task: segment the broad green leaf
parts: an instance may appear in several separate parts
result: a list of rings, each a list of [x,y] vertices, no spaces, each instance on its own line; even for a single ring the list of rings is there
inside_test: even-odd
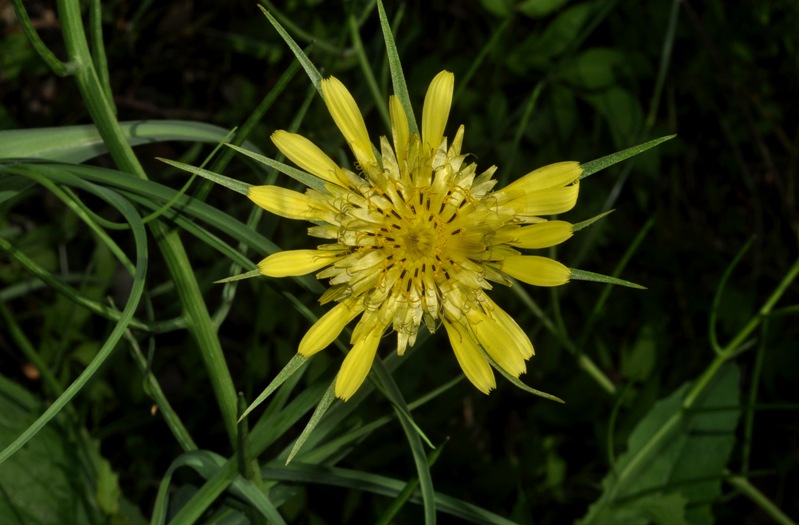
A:
[[[548,25],[540,37],[536,40],[535,50],[539,55],[539,60],[545,57],[555,57],[566,51],[579,36],[591,18],[597,11],[597,4],[593,2],[584,2],[573,6],[563,11]]]
[[[521,13],[532,18],[542,18],[563,7],[569,0],[525,0],[517,5],[515,9]]]
[[[583,525],[596,524],[651,522],[654,518],[653,511],[665,516],[655,523],[682,523],[679,518],[680,498],[662,499],[667,496],[678,495],[686,501],[685,519],[690,524],[709,524],[713,522],[710,505],[720,496],[721,479],[735,440],[734,432],[739,418],[739,373],[736,365],[728,365],[717,374],[690,411],[684,411],[682,407],[683,399],[691,384],[686,384],[666,398],[658,402],[638,424],[629,437],[627,451],[620,456],[602,482],[603,493],[579,523]]]
[[[65,421],[59,418],[46,427],[21,450],[4,463],[0,471],[0,523],[7,525],[45,525],[53,523],[99,523],[109,521],[120,512],[121,495],[116,475],[106,460],[100,456],[98,444],[90,440],[84,431],[66,426]],[[5,447],[34,422],[43,407],[41,402],[23,388],[0,376],[0,448]],[[124,514],[132,525],[145,522],[140,514],[129,505],[125,505]]]
[[[586,95],[585,100],[594,107],[597,112],[603,116],[606,123],[611,132],[616,148],[628,144],[640,137],[641,132],[644,128],[644,112],[639,99],[628,91],[616,86],[598,92]]]
[[[19,158],[34,158],[76,163],[80,163],[108,152],[96,127],[92,125],[77,125],[46,128],[0,131],[0,159]],[[130,145],[134,146],[150,143],[168,141],[180,141],[217,143],[225,140],[230,130],[201,122],[172,120],[144,120],[120,123],[122,130]],[[245,143],[248,149],[258,149],[254,144]]]
[[[611,86],[616,80],[618,70],[624,67],[628,56],[618,50],[609,48],[592,48],[584,51],[567,62],[557,74],[559,78],[578,88],[589,90],[595,90]]]

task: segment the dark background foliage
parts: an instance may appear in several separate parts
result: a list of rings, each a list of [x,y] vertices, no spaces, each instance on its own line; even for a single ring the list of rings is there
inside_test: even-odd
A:
[[[673,132],[677,138],[582,182],[579,205],[564,218],[577,223],[611,206],[616,212],[559,248],[557,257],[568,265],[610,275],[638,234],[646,232],[621,277],[647,286],[647,292],[616,287],[594,323],[586,324],[603,289],[598,283],[574,282],[557,290],[527,289],[550,316],[561,317],[578,352],[588,354],[625,394],[610,397],[578,366],[576,357],[539,324],[511,290],[496,290],[495,297],[526,328],[538,350],[524,381],[566,400],[561,406],[524,394],[504,382],[487,398],[463,382],[413,413],[419,425],[444,452],[432,470],[436,488],[524,523],[562,523],[578,518],[599,495],[599,481],[608,470],[608,448],[621,451],[632,428],[653,403],[700,374],[713,357],[707,328],[712,302],[725,268],[751,238],[752,244],[724,290],[718,312],[718,333],[723,343],[753,316],[797,257],[797,167],[799,163],[799,5],[792,1],[698,2],[671,2],[565,2],[548,13],[537,12],[540,1],[438,1],[386,2],[390,18],[403,13],[394,30],[418,119],[427,82],[442,68],[456,73],[456,91],[448,132],[466,124],[465,148],[484,168],[496,163],[503,184],[543,164],[570,159],[585,161]],[[189,119],[231,128],[241,124],[294,58],[253,2],[184,1],[164,2],[103,2],[103,24],[112,90],[120,119]],[[743,429],[728,468],[753,471],[752,482],[791,516],[799,516],[795,497],[799,457],[797,329],[793,314],[770,319],[762,370],[756,372],[754,347],[739,356],[743,393],[759,378],[749,465],[742,465]],[[150,403],[121,353],[79,401],[79,413],[120,478],[123,494],[149,514],[159,479],[179,449],[162,423],[148,415]],[[284,305],[280,290],[289,289],[317,311],[316,298],[289,282],[260,279],[243,285],[220,335],[236,385],[251,400],[290,358],[309,323]],[[16,27],[10,2],[0,2],[0,129],[89,123],[74,82],[51,75]],[[304,47],[316,39],[309,56],[323,71],[344,81],[361,105],[373,136],[386,133],[347,37],[347,14],[363,12],[362,2],[288,1],[274,7],[298,29],[288,29]],[[224,431],[216,419],[202,367],[189,338],[180,332],[157,337],[154,368],[168,395],[203,448],[225,448]],[[62,334],[56,296],[43,294],[9,304],[63,381],[73,378],[107,328],[85,320]],[[3,222],[28,227],[27,247],[55,267],[66,258],[74,269],[91,263],[74,219],[56,202],[43,201],[16,208]],[[287,513],[300,523],[369,521],[388,501],[375,495],[309,485],[290,502]],[[444,335],[437,332],[394,376],[409,398],[446,382],[459,372]],[[343,463],[351,467],[408,479],[414,466],[396,423],[369,437]],[[299,74],[250,137],[271,156],[270,132],[288,127],[309,91],[307,79]],[[198,243],[190,255],[210,305],[219,300],[219,288],[209,283],[227,275],[228,263]],[[317,97],[299,130],[328,151],[342,151],[342,141]],[[725,485],[726,498],[713,507],[719,521],[768,523],[760,509]],[[382,87],[390,85],[382,38],[375,12],[359,28],[366,52]],[[2,372],[39,395],[48,396],[5,336],[0,336]],[[33,0],[25,5],[44,40],[58,55],[63,46],[53,5]],[[154,157],[202,159],[199,149],[171,142],[137,150],[147,169],[164,171]],[[299,225],[265,216],[259,229],[284,247],[307,247],[313,242],[299,236]],[[207,202],[243,219],[252,204],[220,188],[213,188]],[[330,376],[340,357],[334,349],[315,358],[309,380]],[[247,164],[238,161],[225,174],[255,184],[256,176]],[[363,421],[391,408],[377,396],[364,406]],[[179,305],[153,297],[160,318],[179,314]],[[186,176],[168,171],[159,180],[177,189]],[[155,255],[150,282],[169,279]],[[3,260],[5,287],[21,277]],[[401,522],[414,523],[422,511],[409,507]],[[786,305],[795,302],[796,286],[786,294]],[[318,504],[333,495],[337,504]]]

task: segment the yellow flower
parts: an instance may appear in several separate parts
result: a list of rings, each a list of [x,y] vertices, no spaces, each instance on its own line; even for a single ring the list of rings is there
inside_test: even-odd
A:
[[[469,380],[484,394],[495,388],[495,378],[486,355],[515,378],[526,371],[526,362],[534,353],[532,343],[518,324],[486,295],[493,282],[510,285],[509,276],[536,286],[557,286],[569,281],[570,269],[549,258],[523,254],[520,250],[550,247],[569,239],[573,232],[571,223],[539,217],[569,211],[577,201],[581,168],[577,162],[560,162],[528,173],[501,190],[493,191],[495,165],[478,175],[475,167],[461,151],[464,129],[462,125],[450,143],[444,135],[452,98],[455,75],[444,70],[432,80],[424,102],[421,135],[411,133],[405,112],[396,96],[389,99],[393,142],[381,136],[377,156],[356,102],[342,83],[333,77],[321,81],[324,102],[356,158],[357,173],[341,167],[305,137],[279,130],[271,136],[278,149],[300,167],[324,181],[324,191],[306,190],[305,194],[273,186],[250,187],[249,198],[264,209],[284,217],[317,222],[307,233],[331,241],[314,249],[282,252],[269,256],[259,264],[260,273],[273,277],[295,276],[316,272],[317,279],[329,279],[330,286],[319,301],[338,303],[312,326],[299,345],[299,353],[307,358],[331,344],[351,320],[361,315],[351,337],[352,346],[336,379],[335,394],[346,401],[357,391],[369,372],[383,333],[390,328],[396,332],[398,354],[414,344],[422,321],[431,332],[443,323],[457,360]]]

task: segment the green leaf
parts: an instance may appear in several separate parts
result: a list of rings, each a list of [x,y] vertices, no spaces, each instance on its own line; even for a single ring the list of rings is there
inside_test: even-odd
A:
[[[516,6],[515,9],[526,16],[533,18],[542,18],[559,9],[566,4],[570,0],[525,0]]]
[[[640,285],[628,281],[613,277],[587,271],[572,268],[571,270],[570,280],[578,280],[591,281],[624,286],[632,288],[646,290],[646,288]]]
[[[211,505],[228,487],[232,493],[248,502],[273,524],[286,524],[265,493],[251,482],[237,475],[235,458],[228,460],[210,451],[192,451],[178,456],[170,466],[160,484],[153,513],[152,524],[163,525],[166,521],[171,481],[175,471],[183,467],[192,468],[208,481],[181,505],[170,523],[172,525],[195,523]]]
[[[596,90],[612,86],[616,82],[618,70],[624,67],[628,56],[618,50],[610,48],[592,48],[586,50],[567,62],[557,74],[559,78],[576,87],[586,90]]]
[[[4,462],[27,443],[55,417],[89,381],[113,352],[122,336],[130,325],[143,293],[148,259],[147,252],[147,236],[140,218],[132,204],[115,192],[75,178],[70,180],[71,184],[96,195],[118,210],[130,225],[136,248],[136,266],[128,299],[120,318],[92,361],[78,377],[53,403],[47,410],[16,439],[0,452],[0,463]],[[44,166],[36,166],[43,172],[47,171]],[[48,178],[53,174],[47,174]]]
[[[637,155],[677,136],[675,135],[669,135],[640,144],[600,158],[586,163],[582,164],[583,172],[580,178],[582,179],[600,171],[617,163]]]
[[[597,112],[603,116],[610,131],[615,145],[619,147],[638,140],[644,127],[644,112],[638,98],[626,89],[621,88],[612,84],[609,88],[593,93],[588,94],[584,96],[585,100],[594,107]]]
[[[0,523],[7,525],[45,525],[53,523],[100,523],[109,521],[109,517],[119,513],[121,495],[116,475],[107,461],[100,455],[98,444],[90,440],[85,432],[65,423],[62,418],[57,418],[0,468]],[[42,407],[42,403],[29,392],[0,375],[0,448],[5,447],[35,421]],[[125,512],[131,523],[143,523],[143,517],[127,508]]]
[[[399,480],[375,474],[342,468],[311,465],[295,462],[287,466],[271,463],[262,469],[262,478],[297,483],[310,483],[341,487],[370,492],[387,496],[393,499],[400,495],[407,484],[407,480]],[[514,522],[466,501],[442,494],[435,493],[435,504],[438,511],[475,523],[487,525],[514,525]],[[415,491],[410,500],[417,504],[421,502],[420,491]]]
[[[96,127],[92,125],[78,125],[22,130],[10,130],[0,131],[0,159],[19,158],[34,158],[76,163],[80,163],[108,152]],[[225,140],[230,130],[199,122],[172,120],[156,121],[144,120],[120,123],[123,134],[130,145],[135,146],[142,144],[169,141],[181,141],[215,143]],[[257,149],[254,144],[247,143],[248,148]]]
[[[735,442],[734,432],[739,418],[739,373],[736,365],[728,365],[717,374],[690,411],[682,409],[683,399],[691,384],[686,384],[666,398],[658,402],[638,424],[630,435],[627,451],[619,457],[602,483],[604,493],[579,523],[583,525],[613,523],[647,523],[661,516],[656,523],[670,524],[684,523],[679,518],[680,498],[662,499],[666,496],[678,495],[687,502],[685,521],[694,524],[709,524],[713,522],[710,506],[719,497],[722,474]]]

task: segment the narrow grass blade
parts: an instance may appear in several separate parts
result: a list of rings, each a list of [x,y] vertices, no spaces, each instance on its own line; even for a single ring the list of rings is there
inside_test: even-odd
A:
[[[586,163],[582,164],[583,172],[580,177],[582,179],[587,177],[617,163],[639,154],[658,145],[675,137],[676,134],[655,139],[639,145],[628,148]]]
[[[147,264],[147,236],[140,218],[133,206],[115,192],[80,181],[80,185],[82,189],[93,193],[117,209],[130,224],[135,243],[136,255],[136,268],[128,299],[120,319],[96,355],[80,375],[27,430],[0,453],[0,463],[2,463],[23,446],[66,406],[69,402],[89,381],[113,352],[127,329],[139,304],[144,288]]]
[[[130,330],[127,330],[125,334],[132,358],[142,373],[147,386],[145,389],[145,393],[152,398],[160,413],[178,443],[184,451],[188,452],[198,448],[192,437],[164,394],[157,379],[150,370],[146,359],[141,350],[137,341]]]
[[[572,280],[579,280],[599,282],[624,286],[636,289],[646,290],[646,287],[621,279],[609,276],[572,268],[570,278]]]
[[[0,132],[0,159],[17,158],[33,158],[74,163],[81,163],[106,153],[107,149],[97,128],[91,124],[48,128],[4,130]],[[170,141],[179,141],[217,143],[224,140],[230,130],[201,122],[173,120],[153,121],[145,120],[124,122],[120,123],[121,132],[129,145],[134,146],[143,144]],[[249,149],[258,149],[254,143],[244,142]]]
[[[423,501],[425,524],[431,525],[436,523],[436,506],[434,489],[426,454],[420,438],[423,434],[414,421],[400,391],[382,360],[375,360],[373,369],[383,385],[388,399],[392,402],[412,453],[416,469]]]
[[[370,473],[349,469],[302,464],[295,462],[288,466],[273,463],[262,469],[262,476],[266,479],[285,481],[293,483],[309,483],[340,487],[380,494],[393,499],[401,493],[408,482]],[[466,501],[436,493],[435,498],[436,508],[440,511],[470,522],[485,525],[515,525],[515,522]],[[416,491],[410,500],[417,503],[421,502],[421,497]]]
[[[410,498],[419,483],[418,477],[413,477],[406,485],[398,496],[394,499],[389,507],[375,524],[377,525],[389,525],[405,504]],[[428,458],[428,465],[431,469],[442,452],[445,442],[434,450],[432,452]]]

